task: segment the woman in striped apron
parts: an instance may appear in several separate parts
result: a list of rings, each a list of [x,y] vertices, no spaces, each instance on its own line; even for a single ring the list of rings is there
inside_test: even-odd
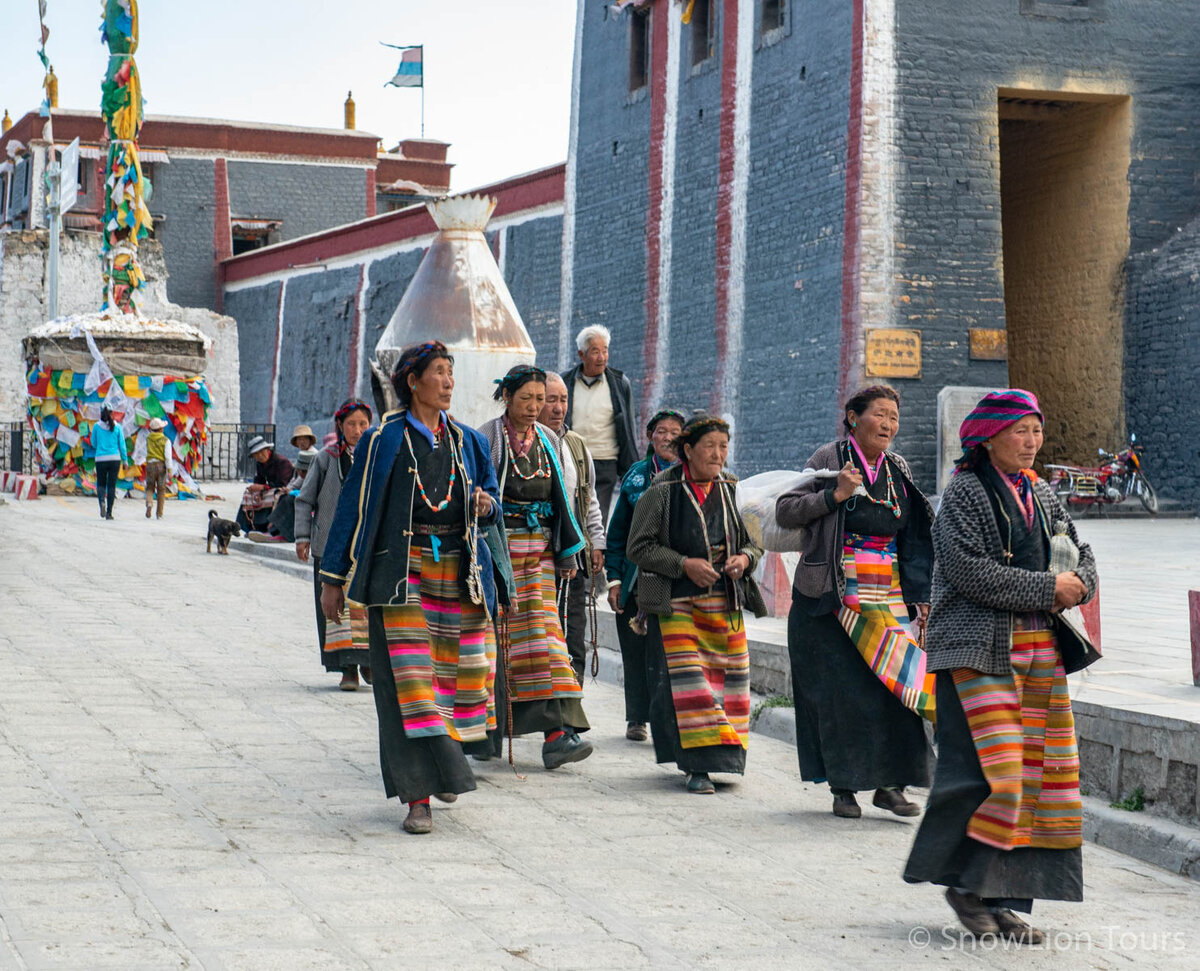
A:
[[[744,774],[750,711],[749,653],[742,607],[761,617],[767,612],[752,574],[763,553],[749,538],[735,502],[735,478],[723,469],[728,455],[729,425],[719,418],[701,414],[688,421],[677,440],[680,462],[657,475],[635,506],[625,554],[638,568],[637,606],[646,614],[650,692],[650,726],[658,763],[673,762],[687,774],[686,791],[697,795],[716,792],[710,772]]]
[[[495,398],[504,402],[506,412],[479,429],[489,444],[503,502],[503,519],[513,583],[510,603],[502,623],[503,672],[498,674],[498,692],[507,691],[511,709],[511,735],[543,734],[542,761],[548,770],[589,757],[594,747],[579,734],[590,729],[582,704],[582,688],[576,679],[559,617],[558,599],[566,595],[566,582],[576,574],[578,553],[585,548],[584,533],[576,521],[563,479],[563,457],[557,435],[536,420],[545,403],[546,372],[531,365],[517,365],[498,381]]]
[[[1033,899],[1082,900],[1082,829],[1078,750],[1065,674],[1082,669],[1100,656],[1084,636],[1061,618],[1061,612],[1091,598],[1098,584],[1094,558],[1056,496],[1030,469],[1042,443],[1043,416],[1033,393],[1007,388],[985,396],[960,427],[963,456],[943,496],[934,530],[935,571],[926,645],[929,669],[936,672],[939,754],[934,784],[903,878],[909,882],[930,882],[947,887],[946,898],[968,932],[977,936],[1000,935],[1023,943],[1040,944],[1045,935],[1013,913],[1031,911]]]
[[[399,798],[410,806],[403,827],[409,833],[429,833],[433,827],[429,796],[449,802],[476,787],[462,745],[483,740],[495,725],[493,683],[495,659],[490,620],[496,606],[491,554],[479,531],[499,514],[499,498],[486,444],[477,432],[454,421],[449,412],[454,385],[453,358],[442,343],[434,341],[405,349],[391,379],[401,404],[364,435],[341,493],[321,562],[322,608],[327,619],[338,620],[348,599],[366,607],[374,698],[379,724],[380,761],[386,795]]]

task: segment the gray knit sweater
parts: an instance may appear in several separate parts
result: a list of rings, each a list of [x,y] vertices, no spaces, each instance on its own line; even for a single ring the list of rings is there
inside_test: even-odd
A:
[[[1007,566],[1000,527],[982,481],[973,473],[965,472],[955,475],[944,492],[932,532],[935,557],[930,614],[925,643],[929,671],[969,668],[983,673],[1000,675],[1011,671],[1012,613],[1051,611],[1054,601],[1055,575]],[[1034,494],[1052,528],[1062,521],[1079,550],[1080,562],[1075,571],[1087,589],[1086,601],[1092,598],[1097,584],[1096,564],[1090,546],[1081,542],[1069,514],[1044,481],[1034,483]]]

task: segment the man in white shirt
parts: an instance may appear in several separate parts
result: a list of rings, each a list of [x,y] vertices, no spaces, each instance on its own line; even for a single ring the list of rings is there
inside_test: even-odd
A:
[[[580,364],[562,374],[567,391],[566,424],[586,441],[596,469],[595,489],[603,517],[607,522],[614,490],[628,468],[638,459],[636,438],[633,428],[634,411],[631,385],[623,373],[608,365],[608,352],[611,336],[607,328],[596,325],[582,329],[576,339]]]
[[[594,486],[596,475],[594,462],[582,437],[567,428],[565,420],[568,396],[566,384],[560,376],[552,372],[546,372],[545,404],[537,420],[552,430],[564,444],[563,478],[566,493],[574,503],[573,512],[585,532],[586,548],[582,555],[583,567],[568,583],[565,623],[567,645],[577,680],[583,685],[586,657],[585,633],[586,619],[586,599],[588,589],[603,573],[606,542],[603,519]]]

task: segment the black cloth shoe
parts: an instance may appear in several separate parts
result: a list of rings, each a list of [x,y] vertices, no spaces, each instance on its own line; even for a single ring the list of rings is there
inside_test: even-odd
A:
[[[834,797],[832,811],[834,815],[843,818],[857,819],[861,817],[861,808],[857,802],[854,793],[849,791],[836,791]]]
[[[545,768],[549,770],[557,768],[567,763],[581,761],[591,755],[593,751],[591,743],[584,740],[578,734],[568,733],[564,729],[564,734],[552,742],[544,742],[542,749],[542,757]]]
[[[639,741],[646,741],[648,737],[647,727],[645,723],[635,722],[628,722],[625,736],[628,740]]]
[[[902,789],[894,789],[880,788],[875,791],[872,803],[875,807],[889,811],[898,816],[905,817],[911,817],[919,815],[921,811],[920,805],[906,799]]]
[[[960,892],[954,888],[947,888],[945,895],[947,901],[954,911],[963,927],[976,937],[992,936],[998,934],[999,926],[996,918],[977,894]]]

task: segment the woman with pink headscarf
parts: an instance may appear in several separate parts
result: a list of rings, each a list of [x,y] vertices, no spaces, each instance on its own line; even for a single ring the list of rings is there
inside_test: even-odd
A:
[[[1082,900],[1081,815],[1078,748],[1065,675],[1091,664],[1099,655],[1085,637],[1062,619],[1061,612],[1091,598],[1098,584],[1094,559],[1056,495],[1031,469],[1043,440],[1043,414],[1033,393],[1020,389],[1004,389],[988,393],[961,424],[963,454],[943,497],[933,529],[935,562],[925,646],[928,670],[936,674],[938,762],[924,817],[906,867],[904,880],[944,885],[948,902],[967,931],[978,937],[1001,936],[1022,943],[1041,944],[1045,935],[1013,913],[1031,911],[1033,899]]]

